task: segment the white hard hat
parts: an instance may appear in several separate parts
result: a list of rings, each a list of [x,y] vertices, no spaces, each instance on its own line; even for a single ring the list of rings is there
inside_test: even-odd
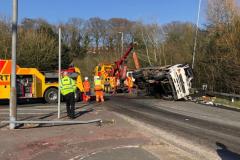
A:
[[[99,79],[101,77],[97,76],[94,76],[94,80]]]
[[[88,77],[83,78],[86,80],[88,80]]]
[[[67,76],[68,74],[67,70],[66,72],[65,70],[63,73],[63,76]]]

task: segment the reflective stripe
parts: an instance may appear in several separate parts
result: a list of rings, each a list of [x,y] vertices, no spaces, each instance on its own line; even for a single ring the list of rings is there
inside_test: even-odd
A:
[[[94,91],[102,91],[103,89],[101,85],[96,85],[94,89],[96,90]]]
[[[61,83],[64,85],[68,85],[66,84],[72,85],[72,80],[68,77],[66,78],[65,76],[62,80],[61,78]],[[69,83],[64,83],[64,82],[68,82]]]
[[[7,61],[0,60],[0,74],[2,70],[6,62]]]

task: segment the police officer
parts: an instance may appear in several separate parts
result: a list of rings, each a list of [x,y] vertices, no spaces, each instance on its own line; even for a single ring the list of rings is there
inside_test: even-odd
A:
[[[61,79],[60,86],[61,94],[63,95],[66,102],[66,107],[67,113],[69,117],[69,118],[74,119],[75,115],[75,96],[76,86],[75,81],[68,76],[68,72],[63,72],[63,78]]]

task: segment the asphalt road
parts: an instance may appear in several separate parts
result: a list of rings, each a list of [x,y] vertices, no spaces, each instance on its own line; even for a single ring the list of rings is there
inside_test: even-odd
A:
[[[43,125],[39,126],[29,125],[23,126],[18,130],[9,130],[4,125],[0,126],[0,133],[1,137],[0,144],[0,159],[10,159],[8,160],[17,159],[29,159],[40,160],[44,159],[49,160],[55,159],[62,160],[125,160],[133,159],[140,160],[158,160],[155,156],[143,148],[143,145],[147,145],[152,144],[151,140],[143,134],[139,133],[135,126],[131,125],[126,121],[107,110],[104,103],[97,103],[93,101],[91,104],[80,103],[76,103],[76,113],[82,113],[81,115],[76,117],[75,120],[81,120],[102,119],[103,121],[101,126],[95,124],[83,125]],[[26,104],[18,105],[18,120],[54,120],[57,116],[57,105],[52,105],[40,103],[36,103],[34,104]],[[0,105],[0,121],[7,120],[9,119],[9,110],[8,105]],[[66,116],[64,103],[62,106],[61,120],[69,120]],[[88,108],[94,109],[84,114],[83,112],[88,110]]]
[[[116,97],[112,97],[107,101],[106,101],[104,106],[107,106],[108,110],[116,112],[130,117],[138,121],[138,122],[148,124],[166,132],[172,135],[176,135],[206,149],[213,151],[223,160],[240,160],[240,112],[214,107],[197,104],[191,102],[177,101],[166,101],[158,99],[126,97],[122,96],[118,96]],[[51,119],[55,116],[56,117],[57,110],[56,105],[48,105],[40,103],[34,104],[26,104],[18,105],[18,120]],[[0,105],[0,121],[8,120],[9,112],[8,105]],[[191,152],[191,148],[182,148]],[[178,145],[173,137],[172,142]],[[0,124],[0,128],[5,126]],[[182,147],[180,143],[179,147]],[[64,105],[62,105],[63,109]]]
[[[36,101],[38,102],[27,102],[20,104],[17,105],[17,120],[21,121],[22,120],[27,120],[31,121],[38,120],[49,120],[56,119],[57,117],[58,109],[56,104],[47,104],[40,101]],[[8,121],[9,119],[9,105],[7,104],[2,104],[2,106],[0,102],[0,122],[3,121]],[[66,113],[65,104],[63,103],[61,103],[61,116],[66,117]],[[81,103],[76,103],[76,112],[81,110],[81,108],[85,106],[80,102]],[[6,126],[8,124],[4,124],[0,123],[0,128],[2,128]]]
[[[189,140],[197,145],[200,145],[207,149],[215,151],[218,156],[225,160],[240,160],[240,112],[228,110],[225,109],[197,104],[190,102],[181,102],[165,101],[157,99],[138,99],[123,97],[112,97],[110,101],[107,102],[107,104],[111,110],[128,116],[137,120],[156,127],[169,133],[174,134],[185,139]]]

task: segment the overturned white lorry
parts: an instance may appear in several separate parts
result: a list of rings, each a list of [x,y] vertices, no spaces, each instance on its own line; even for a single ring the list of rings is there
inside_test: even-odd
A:
[[[135,70],[132,74],[138,89],[144,92],[148,95],[152,95],[163,98],[164,99],[173,100],[177,100],[185,98],[189,96],[193,77],[193,73],[192,70],[188,64],[176,64],[176,65],[160,67],[153,67],[141,68],[137,70]]]

